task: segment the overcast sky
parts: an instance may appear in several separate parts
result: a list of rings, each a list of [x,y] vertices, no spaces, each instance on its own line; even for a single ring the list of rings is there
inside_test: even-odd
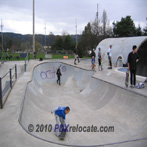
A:
[[[78,29],[78,34],[81,34],[88,22],[94,21],[96,15],[97,7],[97,2],[99,5],[99,17],[101,20],[103,11],[105,9],[107,13],[108,19],[112,25],[112,21],[120,21],[121,17],[125,17],[130,14],[137,27],[139,23],[143,27],[145,27],[146,20],[147,14],[147,0],[35,0],[35,34],[45,34],[45,21],[46,23],[46,35],[53,31],[53,34],[62,34],[64,31],[70,34],[75,34],[76,31],[75,26],[76,19],[77,19]],[[32,10],[33,0],[0,0],[0,17],[3,21],[4,28],[3,29],[4,32],[12,32],[26,34],[32,34]]]

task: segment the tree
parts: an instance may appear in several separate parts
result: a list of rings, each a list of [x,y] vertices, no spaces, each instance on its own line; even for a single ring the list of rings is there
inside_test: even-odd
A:
[[[66,35],[68,36],[65,36],[64,43],[64,49],[67,50],[73,50],[73,41],[70,35]]]
[[[146,26],[143,30],[143,35],[145,35],[146,37],[147,33],[147,28]]]
[[[142,30],[139,24],[137,29],[136,27],[136,35],[138,36],[142,36],[143,34]]]
[[[110,27],[110,22],[108,20],[106,30],[106,35],[108,35],[103,37],[109,37],[113,36],[113,30],[111,26]]]
[[[147,23],[146,24],[146,25],[144,29],[143,30],[143,35],[147,35]],[[146,21],[147,21],[147,17],[146,16]]]
[[[103,24],[103,35],[106,36],[106,32],[107,22],[107,15],[105,9],[103,12],[102,22]]]
[[[83,43],[79,42],[77,51],[80,58],[82,58],[84,55],[82,44]]]
[[[91,23],[88,23],[86,27],[85,25],[85,28],[82,34],[80,41],[79,40],[80,48],[81,50],[83,55],[87,55],[88,51],[89,50],[93,50],[91,49],[96,48],[97,44],[97,34],[93,33],[92,27]]]
[[[115,36],[120,37],[127,37],[136,36],[136,28],[134,23],[132,19],[131,20],[131,16],[126,16],[126,18],[122,18],[120,22],[117,21],[116,24],[114,21],[113,24],[113,31]]]
[[[24,51],[25,51],[27,47],[26,44],[27,43],[21,43],[21,50]]]
[[[42,45],[37,41],[35,41],[35,47],[36,51],[41,51],[42,49]]]
[[[56,50],[62,50],[64,45],[64,44],[63,40],[61,36],[57,36],[57,38],[54,43],[53,45],[53,49]]]
[[[51,46],[52,46],[55,40],[55,36],[51,31],[48,37],[47,44]]]

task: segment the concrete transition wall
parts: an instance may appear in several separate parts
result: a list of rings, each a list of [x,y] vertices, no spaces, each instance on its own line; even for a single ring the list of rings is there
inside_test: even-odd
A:
[[[114,66],[122,66],[122,64],[126,64],[127,62],[128,53],[132,51],[132,47],[133,45],[137,45],[138,49],[138,53],[140,60],[137,64],[137,73],[138,75],[147,76],[147,36],[142,36],[140,37],[134,37],[116,38],[111,38],[105,39],[99,43],[96,49],[96,55],[98,54],[98,50],[99,46],[101,49],[103,60],[103,61],[107,61],[108,59],[107,53],[110,45],[112,45],[112,62]]]

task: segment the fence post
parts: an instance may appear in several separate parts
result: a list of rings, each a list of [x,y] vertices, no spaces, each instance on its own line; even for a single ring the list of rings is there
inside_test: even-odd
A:
[[[15,63],[15,79],[17,79],[17,65]]]
[[[24,69],[25,67],[24,71],[26,72],[26,60],[25,58],[25,62]]]
[[[3,108],[2,95],[2,78],[0,76],[0,108],[2,109]]]
[[[9,73],[10,75],[10,88],[12,88],[12,73],[11,68]]]
[[[28,58],[28,63],[30,59],[30,53],[27,54]]]

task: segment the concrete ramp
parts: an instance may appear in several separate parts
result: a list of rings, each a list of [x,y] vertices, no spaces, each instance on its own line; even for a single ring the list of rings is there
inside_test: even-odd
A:
[[[31,135],[39,139],[56,144],[71,146],[94,146],[99,145],[105,146],[113,144],[119,144],[127,142],[132,142],[147,139],[147,98],[133,93],[126,90],[102,81],[92,77],[93,73],[92,71],[85,70],[61,63],[44,63],[40,64],[34,68],[32,79],[28,84],[22,106],[22,110],[19,121],[22,127]],[[54,115],[49,112],[53,109],[59,106],[69,106],[71,109],[70,113],[66,116],[66,123],[77,128],[77,132],[72,130],[68,132],[64,141],[59,140],[55,135],[54,131],[55,119]],[[61,78],[61,87],[56,82],[56,69],[61,66],[62,77]],[[90,130],[86,129],[86,132],[80,132],[79,128],[88,127],[97,126],[97,132]],[[29,128],[30,124],[34,127],[30,133]]]

